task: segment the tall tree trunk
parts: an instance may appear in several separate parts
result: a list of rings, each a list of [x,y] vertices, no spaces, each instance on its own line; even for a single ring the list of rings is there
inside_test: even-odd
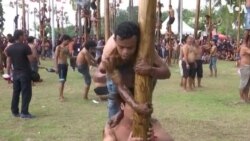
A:
[[[209,26],[208,30],[209,28],[208,32],[209,30],[208,37],[208,43],[210,43],[212,34],[212,26],[211,28],[212,24],[212,13],[211,4],[211,0],[209,0],[209,17],[210,15],[209,22]]]
[[[18,5],[18,0],[16,0],[16,17],[18,14],[18,7],[19,3]],[[15,31],[16,30],[18,29],[18,22],[17,23]],[[18,19],[16,20],[18,21]]]
[[[195,24],[194,36],[196,40],[198,37],[199,24],[200,10],[200,0],[196,0],[196,11]]]
[[[150,27],[154,27],[156,22],[156,0],[140,0],[139,3],[139,9],[138,20],[140,28],[140,33],[141,37],[140,38],[139,49],[137,57],[137,59],[141,58],[146,59],[146,61],[150,64],[152,64],[152,57],[154,53],[154,33],[155,29],[153,28],[148,28]],[[136,74],[135,77],[135,89],[134,93],[135,95],[134,97],[136,102],[140,104],[145,103],[152,103],[152,94],[153,82],[151,77],[147,76],[143,76]],[[144,141],[148,140],[147,139],[147,132],[150,126],[150,124],[151,116],[147,116],[141,115],[134,113],[133,124],[133,137],[142,137]]]
[[[88,23],[89,25],[88,21],[88,17],[85,17],[84,20],[84,38],[86,42],[88,39]]]
[[[82,10],[82,6],[78,5],[78,20],[79,24],[78,22],[79,30],[78,28],[79,32],[79,36],[81,37],[82,40],[83,31],[82,20],[81,12]]]
[[[180,30],[179,35],[180,41],[179,39],[180,43],[182,41],[183,27],[183,13],[182,15],[183,11],[183,0],[179,0],[180,4],[180,10],[179,17],[180,15],[180,20],[179,25],[180,23]]]
[[[238,15],[237,19],[238,17],[237,22],[238,20],[238,24],[237,37],[237,48],[239,48],[240,44],[240,34],[241,20],[241,0],[238,0],[239,10]]]
[[[116,8],[117,3],[116,5],[116,0],[114,0],[114,7],[113,20],[113,32],[114,32],[116,25],[116,11],[117,13]]]
[[[62,8],[62,10],[61,13],[62,11],[61,18],[61,35],[65,34],[64,33],[64,22],[63,24],[64,20],[64,12]]]
[[[160,34],[161,26],[161,2],[162,1],[158,0],[157,5],[157,17],[156,26],[157,24],[156,29],[156,42],[158,46],[160,43],[160,38],[161,32]]]
[[[77,4],[75,14],[75,33],[78,37],[80,35],[79,32],[79,26],[78,23],[79,25],[78,18],[79,18],[78,15],[79,8],[79,4]]]
[[[105,0],[104,3],[105,1],[104,5],[105,9],[105,19],[104,17],[105,23],[105,41],[107,41],[109,39],[110,35],[110,21],[109,6],[109,0]]]
[[[26,17],[25,14],[26,16],[25,7],[25,0],[22,0],[22,28],[26,36]]]
[[[132,6],[133,0],[129,0],[129,13],[128,17],[131,22],[132,19]]]
[[[101,25],[100,11],[100,0],[97,0],[97,24],[96,35],[98,41],[100,39]]]
[[[180,33],[180,24],[181,20],[180,20],[181,6],[181,0],[178,0],[178,33]]]

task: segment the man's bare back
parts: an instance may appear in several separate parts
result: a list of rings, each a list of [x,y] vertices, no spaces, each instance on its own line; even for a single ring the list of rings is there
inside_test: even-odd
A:
[[[35,63],[35,60],[37,63],[38,59],[38,55],[37,50],[34,44],[28,44],[31,49],[32,53],[32,59]]]
[[[88,51],[84,48],[79,52],[79,53],[77,57],[77,58],[76,62],[78,66],[86,64],[89,65],[94,65],[93,61],[94,59]]]

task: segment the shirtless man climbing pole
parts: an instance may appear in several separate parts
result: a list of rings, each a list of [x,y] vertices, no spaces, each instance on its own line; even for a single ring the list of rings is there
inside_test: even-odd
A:
[[[169,5],[169,9],[168,13],[169,17],[169,21],[167,23],[167,28],[168,32],[171,32],[171,25],[174,23],[175,19],[175,13],[172,7],[172,5]]]
[[[149,65],[142,57],[138,62],[135,62],[136,57],[137,53],[140,34],[139,27],[137,24],[130,22],[122,22],[117,28],[114,35],[110,37],[106,45],[105,45],[101,63],[98,69],[102,72],[106,72],[108,81],[112,82],[107,84],[115,85],[117,87],[117,91],[113,95],[115,99],[111,102],[116,102],[118,101],[117,97],[121,97],[125,104],[135,111],[140,114],[150,114],[152,109],[150,105],[146,104],[137,104],[133,98],[135,73],[142,75],[147,75],[152,77],[156,79],[165,79],[170,77],[170,72],[167,66],[156,52],[152,57],[153,61],[153,66]],[[109,112],[113,111],[112,107],[113,108],[117,108],[119,110],[111,114],[121,113],[122,117],[117,120],[116,124],[109,124],[111,128],[117,126],[117,123],[122,123],[121,119],[125,118],[126,115],[127,114],[120,110],[120,102],[116,105],[109,105]],[[130,130],[124,130],[125,133],[118,139],[111,138],[109,141],[113,140],[116,141],[127,141],[129,134]],[[126,127],[120,127],[125,125],[123,124],[119,127],[124,128]],[[164,138],[165,141],[169,138]]]
[[[109,99],[108,103],[109,113],[110,118],[116,114],[120,112],[120,102],[116,98],[119,93],[123,100],[129,105],[137,112],[140,114],[149,114],[152,112],[152,108],[147,104],[137,104],[133,97],[134,82],[135,72],[142,75],[147,75],[151,76],[156,79],[165,79],[170,77],[170,71],[166,65],[158,55],[156,51],[153,57],[154,66],[148,64],[142,59],[136,63],[135,61],[137,53],[140,34],[139,27],[138,25],[132,22],[122,22],[117,28],[113,36],[111,36],[104,48],[102,59],[101,63],[98,70],[104,73],[106,73],[107,77],[107,83],[108,89],[111,89],[111,93],[109,92],[110,97],[112,97],[115,99]]]
[[[87,41],[84,47],[80,52],[77,57],[77,58],[76,62],[79,73],[81,73],[83,76],[85,81],[85,85],[84,89],[83,98],[87,100],[88,98],[88,93],[90,88],[91,82],[91,78],[89,70],[89,66],[91,65],[93,66],[97,66],[97,64],[94,58],[91,54],[91,50],[95,49],[96,45],[97,44],[93,41]]]

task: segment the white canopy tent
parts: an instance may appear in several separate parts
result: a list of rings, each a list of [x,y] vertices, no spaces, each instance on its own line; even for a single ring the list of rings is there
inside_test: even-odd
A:
[[[182,20],[183,32],[182,34],[194,34],[194,29],[188,25],[183,21]],[[175,12],[175,20],[171,27],[172,31],[176,34],[178,34],[178,20],[177,16],[178,18],[178,14],[179,13]],[[169,19],[169,17],[162,23],[161,34],[165,34],[167,30],[166,27],[167,27],[167,23]]]

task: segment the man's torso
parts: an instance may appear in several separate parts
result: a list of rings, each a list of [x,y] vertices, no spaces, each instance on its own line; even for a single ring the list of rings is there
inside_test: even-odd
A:
[[[14,69],[14,71],[29,71],[30,69],[30,63],[28,59],[27,55],[30,55],[31,53],[31,52],[30,48],[26,45],[22,43],[16,43],[12,45],[7,48],[6,52],[7,54],[11,59]]]
[[[58,53],[59,53],[58,63],[61,64],[67,64],[67,59],[69,56],[69,50],[67,46],[63,47],[64,46],[59,46],[59,48],[57,49],[59,49]]]
[[[250,48],[245,47],[247,46],[242,46],[240,50],[240,59],[241,57],[240,62],[241,66],[248,65],[250,65],[250,54],[247,52],[250,52]]]
[[[195,49],[193,45],[188,45],[184,46],[186,47],[188,55],[187,54],[187,59],[189,63],[191,63],[195,62]]]

